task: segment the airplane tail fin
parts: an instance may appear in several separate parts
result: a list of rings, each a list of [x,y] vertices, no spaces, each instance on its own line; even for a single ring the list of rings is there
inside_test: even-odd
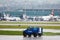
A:
[[[54,16],[54,8],[51,13],[52,16]]]

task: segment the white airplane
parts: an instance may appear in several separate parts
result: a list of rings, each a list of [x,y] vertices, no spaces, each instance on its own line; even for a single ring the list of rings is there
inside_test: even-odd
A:
[[[43,20],[41,21],[46,21],[55,20],[59,17],[58,16],[54,16],[54,10],[52,10],[51,14],[47,16],[37,16],[39,17],[33,16],[34,17],[29,16],[26,18],[33,18],[35,22],[37,20],[35,19],[36,17],[39,22],[41,18]]]
[[[11,17],[8,13],[7,16],[4,12],[4,19],[8,21],[19,21],[22,20],[18,17]]]
[[[46,21],[53,20],[57,20],[57,17],[59,16],[54,16],[54,10],[52,10],[51,14],[47,16],[42,16],[43,20]]]

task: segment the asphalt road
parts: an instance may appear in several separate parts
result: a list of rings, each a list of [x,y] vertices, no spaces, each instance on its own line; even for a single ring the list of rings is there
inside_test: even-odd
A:
[[[60,33],[60,30],[52,29],[43,29],[43,32],[51,32],[56,33]],[[11,31],[22,31],[27,29],[3,29],[5,28],[1,29],[0,30],[5,30],[8,31],[6,30]]]
[[[1,25],[23,25],[34,26],[60,26],[60,24],[0,24]]]
[[[33,37],[33,36],[29,38],[29,37],[17,36],[12,36],[4,35],[0,35],[0,40],[60,40],[60,36],[47,36],[37,37]]]

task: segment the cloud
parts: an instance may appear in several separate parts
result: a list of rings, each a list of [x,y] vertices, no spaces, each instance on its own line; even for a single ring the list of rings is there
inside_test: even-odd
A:
[[[14,3],[18,3],[16,4],[21,3],[30,3],[28,2],[33,3],[40,3],[41,4],[45,3],[48,4],[46,3],[51,4],[60,4],[60,0],[0,0],[0,3],[4,3],[5,4],[10,3],[8,4]]]
[[[0,7],[4,6],[2,5],[4,4],[0,4]]]
[[[59,3],[60,5],[60,0],[0,0],[0,4],[2,4],[0,6],[12,7],[19,8],[17,7],[22,8],[24,8],[26,5],[26,8],[33,8],[31,7],[35,8],[40,7],[41,8],[42,7],[46,8],[45,7],[49,8],[47,7],[54,8],[56,8],[54,7],[58,8],[59,5],[60,8]],[[48,6],[48,5],[49,5],[50,6]],[[53,7],[53,5],[54,5],[54,6]],[[57,5],[57,6],[56,6],[56,5]]]

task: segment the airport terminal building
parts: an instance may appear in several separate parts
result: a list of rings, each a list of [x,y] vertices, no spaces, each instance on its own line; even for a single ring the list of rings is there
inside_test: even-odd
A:
[[[50,14],[51,14],[52,9],[18,9],[20,10],[10,11],[5,11],[6,14],[10,14],[12,16],[17,16],[15,17],[19,16],[18,17],[22,15],[23,14],[25,14],[29,16],[46,16]],[[56,16],[60,16],[60,9],[54,9],[54,15]],[[5,12],[0,12],[3,13]]]
[[[19,17],[20,19],[27,19],[28,18],[28,20],[31,20],[34,21],[35,20],[35,21],[41,21],[41,20],[44,20],[42,19],[42,16],[49,16],[51,14],[52,11],[52,9],[19,9],[19,10],[15,10],[15,11],[5,11],[5,12],[0,12],[0,19],[4,17],[4,14],[6,14],[7,16],[11,16],[11,17]],[[60,16],[60,9],[54,9],[54,16]],[[34,19],[34,18],[36,18]],[[8,14],[8,15],[7,14]]]

